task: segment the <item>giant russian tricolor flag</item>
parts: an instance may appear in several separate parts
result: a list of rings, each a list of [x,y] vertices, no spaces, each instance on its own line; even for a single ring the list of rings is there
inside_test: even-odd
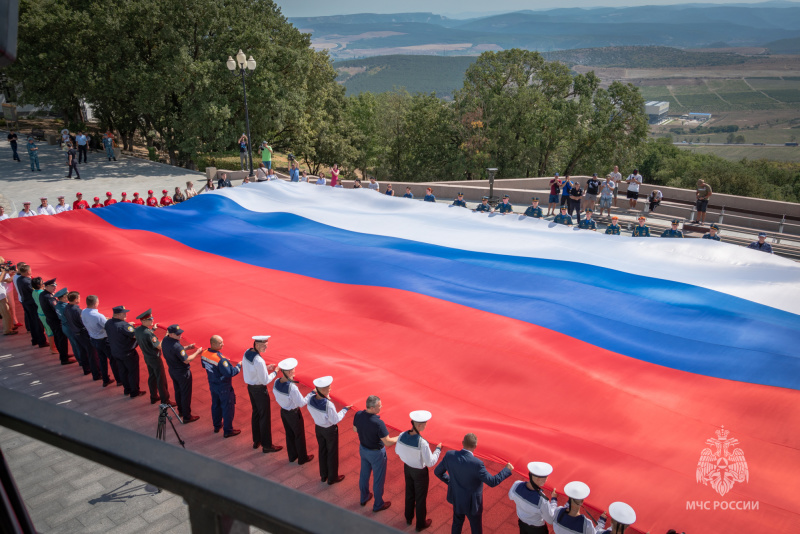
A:
[[[58,277],[61,286],[99,295],[104,310],[121,303],[137,312],[152,307],[160,324],[179,323],[191,340],[205,346],[211,333],[224,336],[229,357],[239,360],[254,334],[271,333],[270,356],[298,358],[298,378],[306,384],[319,375],[335,376],[334,399],[362,407],[368,394],[382,397],[385,422],[405,430],[411,409],[428,409],[435,415],[426,433],[430,441],[456,448],[467,431],[479,435],[479,454],[511,463],[523,474],[528,461],[548,461],[556,469],[548,482],[560,490],[571,480],[585,481],[593,490],[586,503],[601,510],[619,499],[636,508],[638,529],[661,533],[672,527],[696,534],[723,532],[795,532],[800,520],[800,265],[786,259],[709,240],[636,239],[577,230],[516,216],[482,215],[463,209],[384,196],[369,190],[348,190],[272,181],[206,193],[172,208],[158,209],[122,203],[103,209],[6,221],[1,225],[0,255],[32,264],[35,274]]]

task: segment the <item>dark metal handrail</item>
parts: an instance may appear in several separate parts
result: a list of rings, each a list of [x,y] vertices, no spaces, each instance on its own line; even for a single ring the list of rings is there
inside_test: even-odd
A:
[[[144,481],[182,497],[187,501],[193,533],[222,533],[246,531],[243,525],[250,525],[275,533],[328,533],[335,532],[387,534],[401,532],[393,528],[267,479],[240,470],[232,466],[118,426],[34,398],[5,388],[0,388],[0,425]]]

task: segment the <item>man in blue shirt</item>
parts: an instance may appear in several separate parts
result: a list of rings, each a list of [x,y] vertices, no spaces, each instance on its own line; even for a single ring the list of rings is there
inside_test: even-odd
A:
[[[569,199],[569,195],[572,188],[573,187],[573,183],[570,178],[570,174],[565,174],[563,183],[561,199],[560,200],[560,205],[563,206],[567,205]]]
[[[553,221],[554,223],[568,226],[572,226],[573,224],[572,218],[567,214],[567,207],[562,205],[560,208],[560,214],[555,217]]]
[[[354,430],[358,435],[360,444],[359,449],[361,464],[359,484],[360,494],[360,505],[364,507],[373,496],[369,491],[369,479],[374,470],[373,490],[375,499],[373,507],[374,512],[382,511],[390,507],[391,501],[383,501],[383,496],[387,459],[385,447],[394,445],[398,437],[390,437],[387,428],[378,415],[382,408],[381,398],[372,395],[367,398],[365,410],[358,411],[354,417]]]
[[[497,211],[502,214],[512,213],[513,207],[509,201],[509,195],[504,195],[501,203],[497,205],[494,211]]]
[[[432,188],[428,187],[427,189],[426,187],[426,194],[423,199],[426,202],[436,202],[436,199],[432,192]]]
[[[482,199],[482,203],[478,205],[474,211],[479,212],[487,212],[487,213],[491,212],[491,207],[488,203],[489,197],[487,196],[483,196]]]
[[[664,231],[661,235],[662,238],[683,238],[684,236],[682,232],[678,228],[679,220],[675,219],[671,221],[671,228]]]
[[[41,171],[39,164],[38,149],[33,138],[29,137],[27,141],[27,149],[30,161],[31,169],[32,172]]]
[[[709,228],[709,232],[702,236],[703,239],[708,239],[718,241],[722,241],[718,234],[719,228],[716,224],[712,224]]]
[[[528,207],[524,213],[525,216],[537,218],[541,219],[543,216],[543,212],[539,205],[539,197],[532,197],[532,205]]]
[[[87,163],[87,155],[88,141],[87,137],[82,133],[84,132],[79,131],[76,137],[76,141],[78,150],[78,163],[82,162],[81,161],[81,155],[83,159],[83,163]]]
[[[584,229],[588,229],[594,231],[597,229],[596,222],[592,218],[593,210],[587,208],[585,218],[579,222],[579,228]]]
[[[746,248],[757,250],[773,254],[772,246],[768,243],[766,243],[766,233],[762,232],[758,234],[758,241],[752,243]]]
[[[411,191],[411,189],[410,187],[406,187],[406,192],[403,196],[404,198],[408,198],[413,199],[414,197]]]
[[[453,200],[452,206],[467,207],[466,203],[463,198],[463,194],[464,193],[460,192],[457,194],[457,198]]]
[[[290,181],[293,182],[299,182],[299,170],[295,161],[292,161],[291,167],[289,171]]]

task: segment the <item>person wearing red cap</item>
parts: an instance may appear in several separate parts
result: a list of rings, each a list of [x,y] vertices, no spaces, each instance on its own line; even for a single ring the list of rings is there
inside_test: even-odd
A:
[[[107,191],[106,195],[107,199],[104,201],[104,206],[108,206],[117,203],[117,201],[112,198],[112,193]]]
[[[173,201],[169,194],[168,189],[167,191],[166,189],[162,191],[163,195],[161,199],[160,200],[160,206],[162,207],[166,207],[173,204]]]
[[[134,196],[132,203],[139,205],[144,205],[145,203],[144,199],[141,199],[138,192],[135,192],[133,196]]]
[[[77,200],[73,202],[72,207],[73,205],[73,210],[78,210],[89,209],[89,203],[82,199],[82,193],[78,192],[76,195]]]
[[[127,194],[126,192],[122,192],[121,195],[122,199],[119,201],[122,203],[130,203],[131,201],[127,199]]]
[[[101,203],[100,202],[100,198],[98,197],[94,197],[94,204],[92,204],[91,208],[101,208],[105,206]]]
[[[149,190],[148,192],[148,196],[146,200],[146,205],[149,206],[154,207],[158,207],[158,201],[154,196],[153,190]]]

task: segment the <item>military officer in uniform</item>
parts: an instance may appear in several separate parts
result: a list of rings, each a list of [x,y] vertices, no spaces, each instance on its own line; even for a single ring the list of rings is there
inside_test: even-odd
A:
[[[61,288],[55,292],[54,296],[56,299],[55,311],[60,321],[62,333],[66,336],[73,351],[75,358],[84,371],[84,375],[87,375],[91,372],[88,365],[88,360],[84,360],[84,356],[80,346],[78,345],[76,337],[73,334],[67,321],[65,313],[68,303],[67,298],[68,288]]]
[[[123,394],[135,398],[144,394],[139,387],[139,357],[136,350],[137,344],[134,328],[131,324],[125,321],[128,310],[123,306],[117,306],[112,309],[113,313],[112,318],[107,321],[104,326],[110,346],[112,356],[117,360],[117,367],[123,387]]]
[[[638,225],[633,229],[632,237],[650,237],[650,232],[649,228],[645,223],[646,219],[643,215],[638,218]]]
[[[608,225],[606,229],[605,234],[610,235],[620,235],[620,227],[618,223],[618,216],[614,215],[611,219],[611,224]]]
[[[223,428],[223,437],[227,438],[235,436],[241,433],[241,429],[234,429],[232,425],[235,413],[236,396],[232,384],[232,378],[241,372],[241,363],[235,366],[221,353],[224,343],[221,336],[215,335],[210,338],[210,348],[201,352],[201,362],[208,375],[209,386],[212,402],[211,407],[212,421],[215,434]]]
[[[164,404],[171,404],[169,390],[167,384],[167,379],[161,354],[161,344],[154,331],[156,327],[151,308],[136,317],[142,323],[133,330],[148,371],[148,386],[151,404],[159,403]]]
[[[708,239],[718,241],[722,241],[718,234],[719,228],[716,224],[711,224],[709,228],[709,232],[702,236],[703,239]]]
[[[542,219],[543,215],[543,211],[539,206],[539,197],[532,197],[532,205],[528,207],[524,213],[525,216],[530,217]]]
[[[204,350],[199,346],[193,354],[189,355],[185,351],[195,348],[195,344],[190,344],[185,347],[180,344],[181,335],[184,331],[176,323],[168,327],[167,334],[163,339],[161,344],[162,354],[167,364],[170,376],[173,381],[174,390],[176,395],[176,402],[179,414],[185,425],[198,420],[199,416],[191,414],[192,378],[190,367],[190,362],[196,358]]]
[[[60,358],[61,364],[65,365],[77,362],[69,357],[68,337],[64,334],[61,326],[61,322],[56,311],[57,300],[54,295],[57,286],[56,279],[51,279],[44,282],[44,289],[39,296],[39,302],[47,323],[54,337],[54,342]]]
[[[289,358],[281,361],[278,365],[281,372],[281,378],[274,381],[273,391],[276,401],[281,407],[281,418],[285,432],[288,457],[290,462],[297,460],[299,465],[310,462],[315,456],[307,454],[306,442],[303,417],[300,408],[305,405],[307,401],[301,394],[293,378],[298,364],[297,359]]]
[[[611,528],[602,530],[606,517],[605,513],[599,518],[597,534],[623,534],[627,529],[631,525],[635,522],[636,518],[635,512],[631,506],[622,502],[615,502],[610,504],[608,514],[611,518]]]
[[[509,200],[510,198],[508,194],[504,195],[501,203],[497,205],[497,207],[492,211],[496,211],[501,214],[512,213],[513,207]]]
[[[488,202],[489,198],[488,196],[483,196],[482,199],[482,203],[478,205],[474,211],[477,212],[485,212],[489,213],[492,211],[491,207]]]
[[[552,524],[554,520],[554,514],[557,504],[555,493],[551,494],[551,499],[547,499],[541,487],[542,487],[553,470],[552,465],[542,462],[530,462],[527,466],[529,474],[528,481],[517,481],[513,483],[508,495],[510,500],[515,502],[520,534],[548,534],[548,528],[546,524]]]
[[[452,206],[465,207],[467,207],[466,203],[463,198],[463,194],[464,193],[460,192],[457,194],[457,198],[453,201]]]
[[[338,469],[339,465],[339,440],[338,423],[342,421],[353,405],[347,405],[337,412],[333,402],[330,398],[330,394],[333,378],[328,376],[318,378],[313,381],[315,390],[306,395],[306,405],[315,423],[315,434],[318,444],[319,466],[321,481],[326,482],[330,485],[340,482],[344,479],[346,475],[339,475]]]
[[[572,218],[567,213],[567,207],[562,205],[560,208],[560,213],[554,218],[553,223],[560,224],[568,226],[572,226],[573,224]]]
[[[676,218],[671,221],[671,228],[664,231],[661,235],[662,238],[684,238],[683,234],[678,228],[679,222]]]
[[[678,219],[672,219],[672,228],[665,230],[661,235],[661,237],[683,237],[683,232],[677,229],[679,223]]]
[[[596,530],[590,519],[580,513],[580,509],[583,502],[590,492],[588,485],[579,481],[574,481],[569,483],[565,486],[564,491],[568,498],[567,503],[563,506],[557,508],[554,513],[553,530],[555,534],[596,534]]]
[[[432,416],[430,412],[422,410],[410,412],[411,429],[400,434],[394,450],[404,464],[405,492],[405,518],[408,525],[412,524],[416,512],[416,531],[419,532],[431,526],[432,520],[427,518],[427,497],[429,486],[429,469],[435,466],[439,459],[443,444],[438,444],[432,453],[428,443],[421,435]]]
[[[596,231],[597,227],[596,222],[592,218],[593,211],[591,208],[587,208],[585,214],[585,218],[579,221],[579,228],[583,229],[587,229],[591,230]]]
[[[274,445],[272,440],[271,423],[271,415],[269,393],[267,387],[276,377],[275,364],[267,364],[262,355],[266,352],[270,336],[266,335],[252,336],[254,342],[253,347],[245,351],[242,363],[242,374],[244,381],[247,385],[252,410],[251,425],[253,440],[253,449],[257,449],[261,445],[263,453],[270,453],[280,451],[283,447]]]

